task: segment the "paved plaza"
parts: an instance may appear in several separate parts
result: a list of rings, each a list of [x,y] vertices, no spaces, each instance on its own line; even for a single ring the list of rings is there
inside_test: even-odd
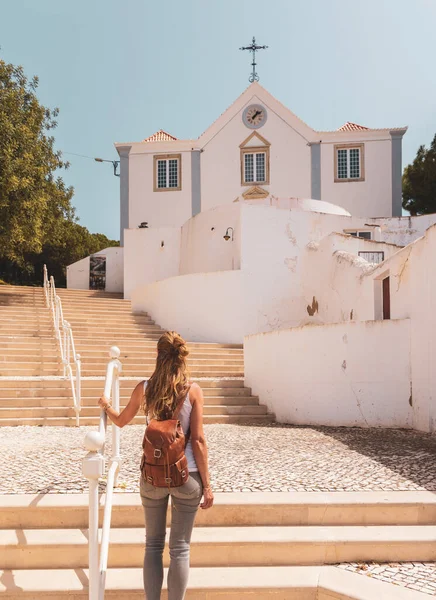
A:
[[[372,563],[365,563],[361,564],[353,563],[341,564],[339,567],[352,572],[361,574],[382,581],[431,595],[436,596],[436,563],[431,563],[414,562],[412,563],[386,563],[382,564]]]
[[[254,425],[206,425],[205,430],[209,446],[212,481],[215,492],[264,491],[396,491],[421,490],[436,491],[436,436],[413,431],[377,429],[314,427],[299,427],[274,424]],[[0,493],[80,493],[87,490],[87,482],[81,474],[81,461],[85,454],[83,443],[86,432],[95,428],[30,427],[2,427],[0,438],[0,458],[4,475],[0,483]],[[121,441],[123,461],[117,491],[134,492],[138,490],[139,467],[144,426],[135,425],[124,428],[121,433]],[[106,453],[110,453],[110,434],[108,434]]]

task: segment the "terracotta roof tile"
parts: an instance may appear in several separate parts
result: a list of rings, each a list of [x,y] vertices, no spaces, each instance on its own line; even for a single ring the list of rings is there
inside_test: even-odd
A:
[[[175,141],[178,139],[177,138],[168,133],[161,129],[152,135],[147,138],[144,139],[143,142],[154,142],[171,141]]]
[[[336,131],[352,131],[365,130],[369,130],[369,128],[364,126],[360,125],[350,122],[347,122]]]

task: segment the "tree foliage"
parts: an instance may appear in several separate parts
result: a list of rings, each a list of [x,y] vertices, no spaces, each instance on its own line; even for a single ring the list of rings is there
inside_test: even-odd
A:
[[[405,168],[403,175],[403,208],[409,211],[412,216],[424,214],[436,213],[436,134],[428,150],[424,145],[419,147],[416,157],[413,162]]]
[[[65,280],[65,270],[67,265],[105,247],[119,245],[102,234],[92,234],[84,227],[78,224],[72,204],[73,188],[66,185],[59,174],[70,166],[62,158],[61,152],[55,150],[52,131],[57,125],[58,108],[51,110],[40,103],[36,95],[38,77],[28,80],[21,68],[0,60],[0,276],[7,281],[21,283],[41,282],[42,266],[45,261],[61,285]]]

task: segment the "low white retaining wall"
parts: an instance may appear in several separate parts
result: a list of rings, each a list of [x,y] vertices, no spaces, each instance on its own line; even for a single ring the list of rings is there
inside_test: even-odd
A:
[[[241,271],[223,271],[221,272],[201,273],[174,277],[136,288],[132,294],[132,312],[145,311],[163,328],[177,331],[189,341],[228,343],[242,343],[245,332],[244,305],[242,291],[242,278]]]
[[[374,321],[352,322],[318,326],[309,326],[254,335],[246,337],[244,349],[246,382],[276,416],[278,421],[286,423],[337,426],[388,427],[411,428],[413,424],[413,409],[411,405],[410,338],[410,321],[406,319],[394,321]]]

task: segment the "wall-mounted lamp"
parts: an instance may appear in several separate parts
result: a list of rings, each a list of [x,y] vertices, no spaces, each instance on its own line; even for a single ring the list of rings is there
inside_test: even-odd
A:
[[[139,226],[137,227],[140,228],[148,228],[148,222],[141,222]]]
[[[229,241],[231,239],[233,242],[233,234],[234,232],[233,227],[228,227],[224,236],[223,235],[224,240]],[[231,237],[229,234],[230,229],[232,232]]]
[[[161,241],[161,248],[165,247],[164,246],[164,241]]]

